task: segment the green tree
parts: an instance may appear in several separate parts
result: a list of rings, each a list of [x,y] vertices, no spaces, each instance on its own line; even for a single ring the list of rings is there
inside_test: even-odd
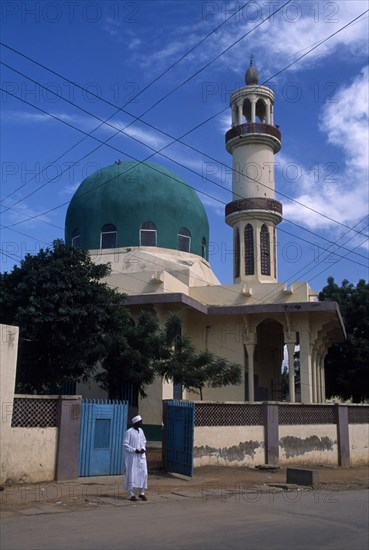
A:
[[[149,312],[143,310],[135,321],[126,310],[119,309],[116,313],[120,330],[115,329],[107,333],[107,353],[101,363],[102,370],[96,374],[95,379],[108,393],[111,399],[120,399],[122,388],[129,383],[142,397],[146,397],[144,386],[152,383],[156,373],[155,368],[157,361],[161,360],[165,351],[163,344],[163,335],[160,330],[158,322],[155,316]]]
[[[66,381],[82,381],[93,373],[99,361],[103,360],[106,355],[109,342],[106,335],[111,336],[121,329],[122,323],[128,323],[128,313],[121,312],[124,296],[107,286],[102,280],[110,274],[109,265],[94,265],[86,251],[67,246],[62,241],[56,240],[51,248],[42,249],[36,256],[28,255],[21,262],[20,267],[15,267],[11,273],[3,273],[0,277],[0,323],[20,326],[20,341],[17,374],[17,391],[26,392],[30,391],[47,392],[51,385],[59,386]]]
[[[201,400],[203,397],[203,388],[208,387],[215,388],[230,385],[238,385],[241,381],[241,369],[239,365],[229,362],[225,359],[218,357],[207,351],[197,352],[190,340],[182,335],[181,321],[175,314],[171,314],[168,318],[165,327],[164,335],[166,347],[166,353],[165,358],[157,363],[156,369],[159,375],[175,384],[181,384],[185,389],[199,393]]]
[[[341,287],[336,284],[333,277],[329,277],[325,286],[319,296],[319,300],[333,300],[339,304],[346,330],[347,338],[345,342],[334,345],[330,348],[325,360],[326,376],[326,390],[328,396],[338,395],[344,398],[352,397],[354,402],[369,398],[369,321],[369,283],[361,279],[356,286],[343,279]]]

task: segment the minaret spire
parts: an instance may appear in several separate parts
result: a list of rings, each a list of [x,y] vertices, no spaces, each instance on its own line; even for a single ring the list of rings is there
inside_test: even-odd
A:
[[[226,134],[226,148],[233,158],[233,170],[232,183],[233,201],[226,206],[226,223],[234,228],[234,282],[277,282],[276,234],[275,227],[282,219],[282,205],[275,200],[274,163],[274,156],[281,148],[281,133],[274,123],[274,95],[271,89],[265,86],[259,85],[259,74],[253,63],[254,56],[250,55],[250,63],[245,76],[245,86],[237,90],[231,95],[230,104],[232,111],[232,127]]]

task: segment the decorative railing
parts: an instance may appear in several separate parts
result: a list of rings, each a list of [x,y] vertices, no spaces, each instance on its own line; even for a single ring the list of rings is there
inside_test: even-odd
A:
[[[226,136],[226,143],[232,139],[246,135],[251,134],[264,134],[272,136],[280,141],[281,141],[281,133],[278,128],[272,125],[261,123],[248,123],[244,124],[238,125],[227,131]]]
[[[241,199],[233,201],[227,204],[225,208],[225,212],[226,216],[234,213],[239,212],[250,210],[264,210],[277,213],[282,217],[282,204],[274,199],[259,197],[247,199]]]

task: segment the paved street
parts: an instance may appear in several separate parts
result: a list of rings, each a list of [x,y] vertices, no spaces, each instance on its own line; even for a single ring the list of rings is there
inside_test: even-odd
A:
[[[219,549],[236,548],[284,550],[288,548],[308,550],[319,548],[338,550],[368,550],[368,502],[369,494],[368,490],[339,492],[307,491],[280,492],[275,494],[238,490],[225,493],[205,487],[201,496],[194,497],[175,494],[158,496],[149,502],[129,503],[126,498],[120,497],[106,499],[88,509],[59,512],[55,509],[40,513],[34,512],[22,517],[10,517],[2,519],[1,550],[57,549],[62,550],[88,549],[92,550],[137,549]]]

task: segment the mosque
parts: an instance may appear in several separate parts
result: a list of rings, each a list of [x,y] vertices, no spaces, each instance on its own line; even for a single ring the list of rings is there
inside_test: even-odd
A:
[[[204,208],[194,189],[174,172],[157,163],[119,162],[100,170],[83,181],[72,198],[66,216],[65,243],[88,250],[95,263],[111,262],[112,272],[107,281],[109,285],[128,295],[127,304],[134,313],[144,309],[153,310],[163,327],[169,313],[174,312],[181,318],[183,332],[199,350],[207,350],[242,366],[243,377],[241,385],[204,390],[204,399],[215,401],[281,401],[281,367],[284,354],[288,354],[289,376],[288,400],[292,402],[325,403],[324,358],[331,344],[345,340],[345,332],[338,306],[335,302],[319,302],[307,282],[295,282],[288,286],[278,281],[276,226],[283,220],[282,204],[275,199],[274,156],[281,149],[281,133],[274,121],[274,95],[272,89],[259,84],[258,72],[251,62],[245,76],[245,86],[234,91],[230,98],[232,124],[225,137],[227,151],[232,155],[232,201],[225,206],[225,221],[233,230],[233,284],[222,285],[209,265],[209,222]],[[145,418],[145,430],[159,434],[162,421],[162,400],[175,398],[196,400],[198,396],[157,378],[146,390],[148,396],[145,400],[130,394],[130,404]],[[300,353],[300,391],[296,391],[294,372],[294,353],[297,348]],[[105,397],[92,388],[76,389],[86,397]],[[248,166],[259,166],[259,176],[257,180],[248,176]]]

